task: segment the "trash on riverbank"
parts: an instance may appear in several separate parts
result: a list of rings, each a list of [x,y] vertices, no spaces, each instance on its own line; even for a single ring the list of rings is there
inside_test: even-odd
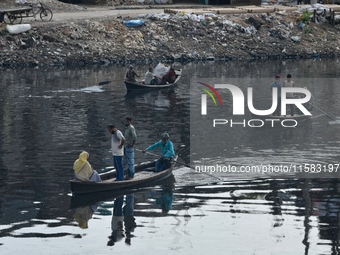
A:
[[[27,32],[19,35],[11,35],[6,31],[0,32],[5,38],[6,43],[2,45],[0,49],[1,57],[0,66],[15,66],[24,63],[31,65],[75,65],[79,63],[86,65],[125,63],[140,61],[149,63],[155,61],[179,61],[252,59],[305,58],[314,57],[313,50],[317,52],[320,57],[340,56],[339,39],[340,30],[335,26],[330,25],[322,15],[314,23],[308,12],[308,21],[302,29],[297,28],[301,21],[297,20],[302,14],[296,11],[289,11],[278,13],[243,13],[223,15],[215,15],[209,11],[205,12],[190,13],[185,11],[173,13],[167,13],[156,11],[151,14],[137,14],[133,16],[125,16],[125,25],[121,18],[115,19],[105,17],[94,19],[72,20],[67,22],[39,24]],[[130,28],[127,22],[135,29]],[[327,47],[324,46],[327,41]]]
[[[137,19],[139,20],[123,20],[122,22],[125,26],[130,27],[140,27],[144,25],[145,24],[144,21]]]
[[[31,29],[31,25],[29,24],[17,24],[15,25],[8,25],[6,26],[6,30],[11,34],[18,34],[26,32],[30,30]]]

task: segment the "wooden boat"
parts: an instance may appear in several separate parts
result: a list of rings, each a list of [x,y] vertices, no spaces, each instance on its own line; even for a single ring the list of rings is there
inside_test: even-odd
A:
[[[147,85],[137,81],[135,82],[128,81],[126,80],[124,81],[128,92],[130,91],[145,90],[153,90],[166,88],[170,88],[176,85],[180,79],[181,77],[182,69],[178,69],[180,70],[175,70],[176,76],[176,78],[174,82],[172,83],[161,85]]]
[[[124,189],[128,189],[140,187],[143,187],[166,178],[170,176],[176,161],[173,161],[170,168],[159,172],[154,172],[155,161],[150,162],[146,162],[135,166],[135,175],[133,179],[126,180],[122,181],[116,181],[116,171],[112,170],[108,172],[100,174],[102,182],[79,181],[74,179],[69,181],[71,186],[71,190],[74,195],[79,194],[99,192],[108,191],[118,191]]]
[[[134,188],[117,190],[115,191],[105,191],[89,193],[85,193],[77,194],[71,197],[70,206],[70,210],[75,208],[94,204],[102,201],[106,201],[110,200],[111,201],[116,198],[122,196],[132,194],[137,194],[142,193],[148,191],[154,190],[156,185],[162,187],[160,188],[167,187],[174,187],[175,179],[174,174],[169,174],[171,175],[167,177],[158,181],[153,182],[148,185],[145,185],[145,187],[139,187],[135,189]]]

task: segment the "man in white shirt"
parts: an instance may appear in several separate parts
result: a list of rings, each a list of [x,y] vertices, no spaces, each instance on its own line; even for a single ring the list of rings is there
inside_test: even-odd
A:
[[[112,134],[111,137],[111,146],[113,158],[113,164],[116,170],[116,181],[123,181],[124,179],[123,157],[124,155],[124,147],[123,147],[125,140],[125,138],[120,130],[119,130],[113,125],[108,125],[108,131]]]
[[[149,67],[149,69],[146,73],[145,75],[144,82],[146,85],[150,85],[153,78],[154,78],[153,69],[152,67]]]

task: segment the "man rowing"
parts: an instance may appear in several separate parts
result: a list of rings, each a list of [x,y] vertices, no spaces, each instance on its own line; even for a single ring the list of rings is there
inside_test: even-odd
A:
[[[171,161],[174,157],[175,159],[175,154],[173,144],[169,139],[169,134],[166,132],[161,135],[162,139],[152,145],[148,147],[144,150],[141,152],[145,153],[147,151],[153,150],[159,148],[161,148],[160,149],[162,153],[162,157],[157,160],[155,164],[155,171],[158,172],[167,169],[171,166]]]

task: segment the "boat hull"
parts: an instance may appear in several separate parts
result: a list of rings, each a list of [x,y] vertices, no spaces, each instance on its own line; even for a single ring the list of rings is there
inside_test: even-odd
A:
[[[148,190],[151,190],[153,186],[158,185],[164,187],[168,186],[172,187],[175,182],[175,178],[173,174],[169,175],[171,176],[165,178],[142,186],[136,187],[136,189],[132,188],[127,189],[102,191],[101,192],[85,193],[76,194],[72,196],[70,205],[70,209],[94,204],[100,201],[104,201],[109,200],[111,201],[116,198],[124,195],[135,194]]]
[[[133,179],[121,181],[115,181],[116,175],[115,170],[106,173],[100,174],[102,182],[79,181],[75,180],[70,180],[71,190],[73,194],[80,194],[100,192],[107,191],[117,191],[119,190],[136,188],[148,185],[166,178],[172,175],[173,163],[170,168],[159,172],[154,172],[154,168],[155,162],[148,162],[135,166],[135,176]]]
[[[175,70],[175,72],[177,76],[175,82],[173,83],[161,85],[148,85],[138,82],[133,82],[125,80],[124,82],[126,86],[128,92],[137,91],[157,90],[159,89],[170,88],[176,86],[181,77],[182,69],[178,70]]]

